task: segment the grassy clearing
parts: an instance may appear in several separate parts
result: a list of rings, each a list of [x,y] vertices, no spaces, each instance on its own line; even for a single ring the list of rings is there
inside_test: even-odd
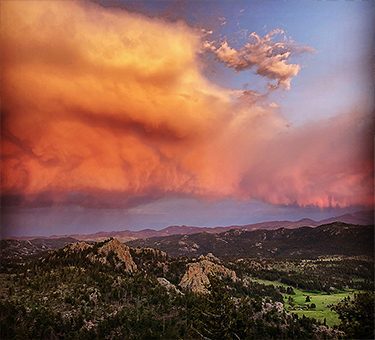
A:
[[[294,300],[294,306],[290,306],[287,302],[286,305],[287,310],[300,316],[304,315],[308,317],[314,318],[322,321],[326,320],[327,325],[331,326],[339,324],[338,316],[335,312],[330,309],[329,305],[334,305],[338,303],[346,297],[354,294],[354,292],[350,291],[339,293],[332,294],[320,293],[315,293],[297,290],[295,288],[296,295],[292,296]],[[317,306],[312,309],[302,309],[307,307],[313,303]],[[308,295],[310,298],[310,302],[306,302],[306,298]],[[288,295],[284,294],[284,300],[287,301]]]
[[[250,278],[252,282],[253,281],[261,284],[267,285],[280,286],[282,286],[286,288],[289,286],[285,284],[277,281],[272,281],[266,280],[255,278]]]
[[[333,305],[336,304],[346,297],[351,296],[359,291],[349,290],[342,292],[332,294],[328,294],[324,292],[308,291],[304,291],[293,287],[295,295],[282,294],[284,299],[284,305],[287,310],[300,316],[304,315],[307,317],[314,318],[322,321],[326,320],[327,325],[331,326],[339,324],[338,315],[330,309],[329,305]],[[251,280],[261,284],[287,287],[288,286],[277,281],[271,281],[252,278]],[[292,305],[287,301],[290,296],[293,300]],[[314,309],[308,308],[312,303],[316,305]],[[310,302],[306,302],[306,297],[310,296]]]

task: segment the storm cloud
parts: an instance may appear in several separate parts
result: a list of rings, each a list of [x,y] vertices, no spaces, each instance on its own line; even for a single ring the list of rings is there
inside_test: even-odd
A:
[[[123,9],[107,9],[88,2],[39,1],[13,2],[2,3],[1,19],[2,23],[1,42],[3,53],[1,64],[3,79],[1,84],[2,110],[2,188],[3,204],[26,206],[39,206],[73,204],[96,207],[129,207],[170,195],[212,200],[225,198],[256,199],[275,204],[330,206],[372,205],[373,170],[369,142],[371,138],[373,123],[369,113],[354,110],[340,113],[336,117],[305,126],[293,127],[280,113],[277,106],[255,92],[245,92],[221,87],[205,79],[200,55],[205,44],[201,31],[181,22],[169,22],[128,12]],[[255,68],[257,75],[276,81],[275,87],[290,88],[290,80],[300,72],[300,65],[287,63],[293,50],[291,42],[273,42],[275,31],[262,38],[253,33],[252,42],[237,51],[225,42],[210,49],[220,61],[237,70]]]

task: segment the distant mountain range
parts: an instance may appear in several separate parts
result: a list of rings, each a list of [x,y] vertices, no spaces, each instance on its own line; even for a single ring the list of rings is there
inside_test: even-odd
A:
[[[163,237],[173,235],[188,235],[205,232],[211,234],[215,234],[220,233],[234,229],[248,230],[248,231],[261,229],[270,230],[281,228],[293,229],[305,226],[313,227],[334,222],[341,222],[354,225],[374,225],[374,211],[360,211],[351,214],[347,214],[318,221],[306,218],[296,221],[272,221],[243,225],[236,225],[213,227],[185,226],[170,226],[159,230],[149,229],[145,229],[138,231],[125,230],[121,231],[99,232],[91,234],[54,235],[49,237],[14,237],[14,239],[18,239],[29,240],[37,238],[49,239],[60,238],[72,238],[85,241],[100,241],[111,237],[116,238],[123,242],[154,237]]]
[[[374,227],[369,225],[365,226],[355,225],[337,222],[314,227],[310,227],[267,229],[248,230],[244,229],[233,229],[218,233],[201,232],[192,234],[178,234],[139,239],[126,242],[132,249],[151,248],[162,250],[171,256],[178,256],[197,257],[211,253],[215,256],[222,258],[287,258],[294,259],[303,258],[307,259],[330,255],[358,256],[363,255],[373,257],[374,241]],[[16,240],[0,240],[0,256],[2,260],[12,259],[21,261],[30,256],[37,256],[47,251],[61,248],[69,244],[73,243],[79,246],[78,240],[74,238],[54,238],[50,239]],[[87,241],[92,245],[95,241]]]
[[[316,227],[303,227],[291,229],[281,228],[274,230],[257,229],[259,230],[234,229],[215,234],[205,232],[188,235],[175,235],[134,240],[126,243],[132,247],[152,247],[166,252],[171,256],[182,256],[195,257],[209,253],[221,258],[253,258],[316,258],[320,256],[334,255],[355,256],[363,255],[372,257],[374,246],[374,227],[354,225],[339,222],[335,222]]]

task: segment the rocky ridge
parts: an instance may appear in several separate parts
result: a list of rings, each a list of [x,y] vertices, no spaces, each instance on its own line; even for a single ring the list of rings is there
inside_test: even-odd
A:
[[[183,295],[183,293],[173,284],[166,279],[167,278],[162,277],[158,277],[157,280],[160,285],[164,287],[169,291],[171,291],[175,293]]]
[[[78,253],[82,251],[84,251],[93,247],[93,245],[81,241],[79,242],[72,243],[64,247],[63,250],[65,253],[69,253],[73,252],[74,253]]]
[[[236,273],[220,264],[211,261],[206,258],[208,257],[201,257],[199,261],[197,262],[190,263],[187,265],[187,269],[180,282],[179,285],[181,288],[190,290],[195,293],[199,293],[206,294],[209,292],[207,287],[208,287],[210,283],[209,276],[229,277],[234,282],[237,278]]]
[[[102,242],[94,244],[90,244],[85,242],[78,242],[70,244],[64,247],[62,251],[68,255],[74,253],[84,253],[86,258],[92,263],[100,262],[104,265],[109,265],[111,261],[115,263],[116,268],[125,270],[125,272],[132,273],[138,271],[137,266],[134,261],[130,253],[130,248],[126,245],[122,243],[118,240],[113,238]]]
[[[167,257],[167,253],[158,249],[154,248],[146,247],[137,247],[132,249],[136,255],[147,255],[151,257],[158,258],[162,258],[166,259]]]

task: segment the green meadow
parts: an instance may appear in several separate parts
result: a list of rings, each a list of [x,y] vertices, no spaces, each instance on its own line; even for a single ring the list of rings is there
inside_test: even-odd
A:
[[[348,290],[341,292],[337,292],[329,294],[325,292],[313,291],[305,291],[292,287],[296,295],[283,294],[285,308],[288,312],[296,314],[300,316],[304,315],[310,318],[314,318],[323,322],[325,318],[327,325],[332,326],[336,325],[340,323],[337,313],[330,309],[330,305],[335,305],[348,296],[352,296],[359,291],[352,290]],[[253,278],[250,280],[263,284],[268,285],[288,287],[288,285],[275,281],[271,281]],[[311,302],[306,302],[306,297],[309,296]],[[292,303],[289,302],[289,296],[293,299]],[[315,304],[316,308],[311,308],[311,304]]]

